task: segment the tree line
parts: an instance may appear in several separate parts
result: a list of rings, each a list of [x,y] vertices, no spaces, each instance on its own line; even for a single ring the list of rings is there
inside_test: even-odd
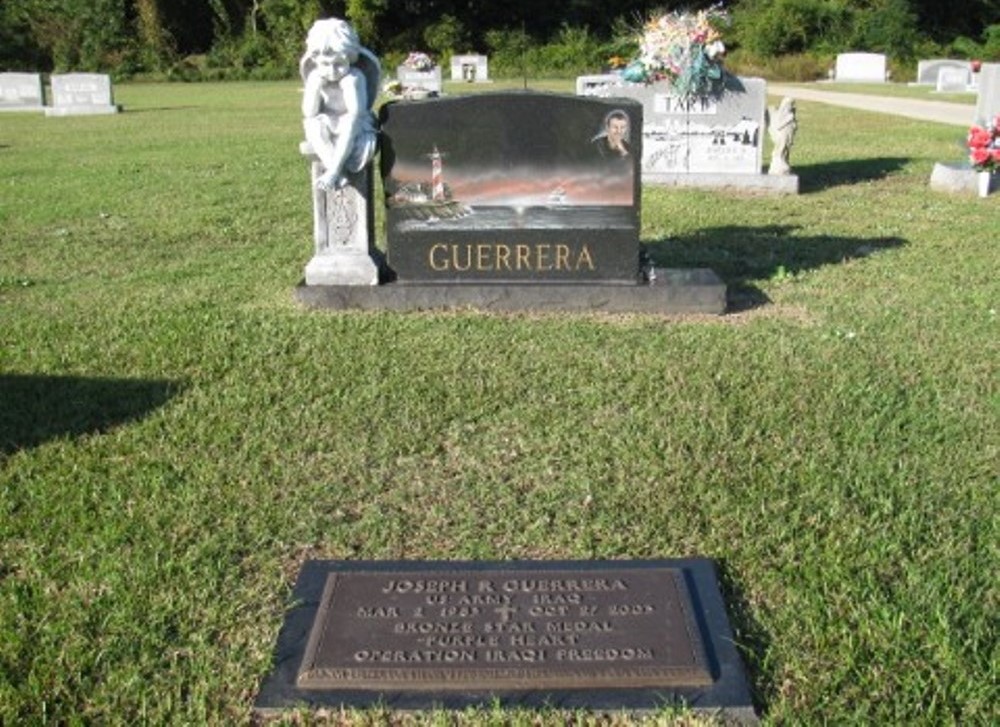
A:
[[[596,70],[612,56],[629,57],[636,51],[636,30],[652,12],[704,8],[718,3],[710,1],[570,0],[560,3],[541,3],[534,0],[210,0],[4,0],[0,5],[0,70],[63,71],[104,71],[119,77],[143,76],[185,79],[216,78],[280,78],[294,76],[306,31],[316,18],[335,16],[351,20],[366,45],[380,55],[389,69],[410,51],[422,50],[444,60],[450,53],[483,52],[490,55],[492,75],[573,75]],[[940,56],[1000,60],[1000,0],[775,0],[734,0],[725,4],[734,21],[724,36],[734,60],[764,60],[792,56],[822,59],[847,50],[882,51],[899,63]]]

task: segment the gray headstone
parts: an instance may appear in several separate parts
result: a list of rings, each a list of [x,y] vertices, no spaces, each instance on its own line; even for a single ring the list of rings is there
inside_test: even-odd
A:
[[[978,98],[975,115],[975,122],[982,125],[1000,113],[1000,63],[983,63],[979,75]]]
[[[923,85],[937,86],[939,74],[944,69],[963,69],[972,73],[969,61],[948,59],[931,59],[918,61],[917,79],[916,84]]]
[[[683,100],[672,95],[665,83],[654,83],[649,85],[627,84],[615,89],[618,95],[639,100],[643,106],[643,145],[642,172],[644,181],[657,181],[657,175],[696,174],[735,174],[758,175],[762,170],[762,156],[766,103],[766,83],[763,79],[737,77],[729,75],[723,93]]]
[[[576,95],[603,98],[607,98],[620,95],[619,90],[624,84],[622,77],[616,74],[597,74],[576,77]]]
[[[963,68],[945,67],[940,69],[937,77],[936,88],[936,92],[953,93],[958,93],[968,91],[971,84],[971,69],[967,67]]]
[[[397,68],[396,78],[406,90],[421,90],[429,93],[440,94],[442,90],[442,72],[440,66],[434,66],[431,70],[425,71],[416,70],[402,65]]]
[[[19,73],[8,72],[0,74],[0,111],[42,111],[44,107],[43,89],[40,74],[34,73]]]
[[[552,94],[509,92],[390,103],[382,107],[382,171],[387,201],[386,222],[389,265],[401,281],[500,283],[636,282],[639,275],[639,159],[641,155],[642,106],[626,99],[604,100]],[[603,132],[612,118],[625,134],[626,148],[612,151]]]
[[[118,113],[119,109],[113,102],[111,79],[107,74],[83,73],[51,75],[52,105],[45,110],[47,116],[93,115]]]
[[[834,80],[848,82],[870,82],[881,83],[886,81],[886,58],[885,54],[869,53],[842,53],[837,56],[836,61]]]
[[[451,80],[467,82],[489,82],[488,71],[488,58],[483,55],[467,54],[469,55],[453,55],[451,61]]]

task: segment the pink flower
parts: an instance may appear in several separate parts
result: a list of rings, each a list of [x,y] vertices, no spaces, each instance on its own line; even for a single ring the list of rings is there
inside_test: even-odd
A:
[[[985,166],[991,161],[992,155],[989,149],[983,148],[973,148],[970,153],[970,160],[974,166],[979,167]]]
[[[992,133],[985,128],[978,126],[972,126],[969,132],[967,140],[967,146],[972,149],[979,148],[983,148],[989,145],[992,139]]]

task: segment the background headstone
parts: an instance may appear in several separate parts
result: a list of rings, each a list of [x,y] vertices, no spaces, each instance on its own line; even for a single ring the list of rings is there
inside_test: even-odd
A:
[[[91,115],[102,114],[115,114],[120,110],[113,102],[111,81],[109,76],[105,74],[81,73],[55,74],[51,75],[52,105],[44,110],[47,116]]]
[[[451,61],[451,80],[466,82],[489,82],[488,71],[488,58],[483,55],[469,54],[471,55],[453,55]]]
[[[656,175],[691,174],[740,174],[755,175],[761,173],[766,93],[766,81],[759,78],[743,78],[729,75],[723,93],[686,100],[674,97],[664,83],[625,85],[617,88],[618,94],[642,102],[644,119],[642,168],[644,181],[656,181]]]
[[[397,68],[397,79],[406,91],[422,90],[428,93],[440,94],[442,90],[442,74],[440,66],[435,66],[429,71],[420,71],[402,65]]]
[[[9,72],[0,74],[0,111],[42,111],[44,107],[44,99],[43,88],[40,74],[34,73],[18,73]]]
[[[962,69],[971,72],[971,67],[969,61],[949,59],[932,59],[918,61],[917,79],[915,84],[924,85],[937,86],[939,74],[944,69]]]
[[[1000,113],[1000,63],[983,63],[979,74],[978,97],[975,115],[975,122],[981,125],[986,123],[988,119],[993,118]]]
[[[937,78],[936,87],[936,92],[952,93],[956,93],[968,91],[971,85],[971,69],[967,67],[963,68],[948,67],[944,67],[939,70]]]
[[[870,82],[881,83],[886,81],[886,58],[885,54],[869,53],[842,53],[837,56],[836,61],[834,80],[840,82]]]
[[[604,98],[620,95],[618,89],[625,84],[622,77],[616,74],[597,74],[576,77],[576,95]]]
[[[626,99],[602,100],[552,94],[510,92],[386,104],[381,111],[383,180],[386,194],[388,263],[400,282],[563,283],[608,281],[636,283],[639,275],[639,219],[642,107]],[[605,154],[600,135],[610,112],[620,112],[631,129],[631,152],[627,157]]]

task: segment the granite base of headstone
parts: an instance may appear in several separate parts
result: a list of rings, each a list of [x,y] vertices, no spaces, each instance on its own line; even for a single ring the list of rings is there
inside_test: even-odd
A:
[[[728,619],[713,561],[702,558],[633,561],[489,562],[404,561],[307,561],[300,571],[274,653],[272,667],[256,698],[255,713],[263,718],[279,716],[284,710],[376,707],[405,711],[490,706],[645,713],[676,705],[726,722],[757,723],[746,675]]]
[[[382,259],[374,244],[373,178],[370,164],[360,172],[346,174],[347,184],[341,188],[330,190],[320,189],[316,183],[324,171],[322,164],[307,142],[300,144],[300,151],[310,162],[313,203],[314,231],[314,254],[304,270],[304,286],[374,286],[379,284]]]
[[[51,106],[45,108],[45,115],[53,117],[87,115],[106,115],[117,114],[121,108],[113,102],[112,89],[110,77],[105,74],[83,73],[72,73],[70,74],[53,74],[50,78],[52,94]]]
[[[41,112],[45,111],[43,87],[40,74],[30,73],[5,72],[0,74],[0,112],[8,111]]]
[[[652,280],[628,284],[580,284],[548,285],[526,284],[485,284],[401,283],[396,281],[369,288],[339,285],[299,286],[294,293],[298,301],[309,308],[333,310],[393,311],[460,310],[466,309],[500,313],[519,312],[627,313],[662,315],[722,315],[727,308],[727,286],[712,270],[705,268],[655,268],[650,271]]]

